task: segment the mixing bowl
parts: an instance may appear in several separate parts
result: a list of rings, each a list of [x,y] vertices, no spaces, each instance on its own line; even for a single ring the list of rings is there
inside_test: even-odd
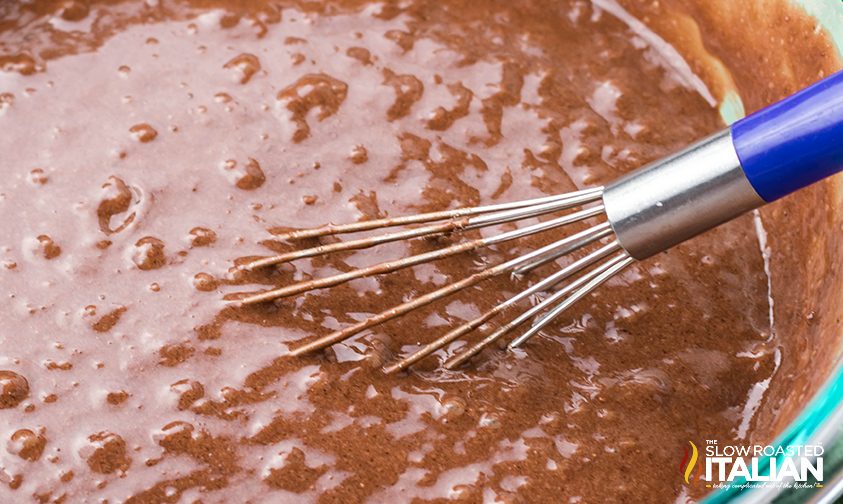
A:
[[[843,489],[843,176],[815,185],[746,217],[728,233],[717,230],[677,253],[642,265],[642,275],[598,292],[563,324],[519,353],[492,352],[449,375],[424,364],[398,376],[381,373],[384,363],[506,293],[505,281],[463,299],[319,355],[287,360],[290,345],[485,264],[473,257],[390,280],[362,283],[339,297],[313,297],[292,309],[229,310],[222,297],[344,264],[306,264],[244,277],[233,264],[266,251],[262,239],[270,226],[305,226],[506,198],[516,199],[603,183],[648,159],[662,156],[723,125],[767,106],[843,67],[843,4],[835,0],[569,0],[242,2],[232,0],[62,1],[0,2],[0,85],[0,112],[0,144],[0,274],[8,305],[0,319],[0,502],[46,501],[54,490],[68,502],[107,500],[237,502],[252,497],[263,502],[334,498],[346,502],[461,501],[510,502],[837,502]],[[806,482],[810,489],[698,478],[712,446],[727,439],[742,446],[822,446],[823,480]],[[754,460],[761,472],[785,462],[763,455]],[[489,103],[472,109],[472,88]],[[694,269],[662,269],[657,261],[683,266]],[[375,258],[363,251],[348,264]]]

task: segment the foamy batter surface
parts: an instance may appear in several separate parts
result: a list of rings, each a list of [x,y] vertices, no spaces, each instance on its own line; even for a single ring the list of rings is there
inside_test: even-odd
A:
[[[769,348],[767,284],[751,218],[747,217],[625,271],[516,353],[490,349],[462,370],[444,371],[436,365],[466,343],[457,341],[406,373],[385,377],[380,367],[487,309],[550,271],[538,271],[522,281],[494,280],[306,358],[285,358],[288,347],[344,326],[554,238],[547,235],[249,309],[227,308],[224,295],[279,286],[442,246],[443,242],[402,243],[289,265],[231,280],[234,262],[306,245],[273,241],[273,230],[542,196],[600,184],[721,128],[713,99],[676,54],[609,2],[611,13],[584,1],[344,3],[254,4],[247,10],[222,1],[49,3],[0,5],[0,283],[3,297],[0,331],[0,502],[424,502],[447,499],[471,502],[670,502],[689,495],[676,470],[688,439],[745,440],[778,358]]]

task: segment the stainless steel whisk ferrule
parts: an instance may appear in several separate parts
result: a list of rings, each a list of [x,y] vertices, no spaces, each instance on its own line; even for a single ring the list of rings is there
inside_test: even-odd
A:
[[[730,130],[726,129],[699,142],[673,155],[625,175],[607,186],[603,196],[607,217],[622,246],[632,257],[641,260],[656,254],[766,203],[757,193],[747,178],[734,147]]]

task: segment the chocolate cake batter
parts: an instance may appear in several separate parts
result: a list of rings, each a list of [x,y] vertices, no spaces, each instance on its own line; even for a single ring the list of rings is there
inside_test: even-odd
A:
[[[747,440],[781,358],[771,325],[767,278],[752,215],[743,218],[630,269],[560,318],[554,327],[513,354],[490,349],[464,369],[448,373],[436,365],[466,342],[457,342],[407,373],[385,377],[382,365],[487,309],[541,276],[541,270],[520,282],[491,281],[307,358],[287,359],[288,346],[321,335],[552,239],[542,237],[248,309],[227,307],[223,297],[333,273],[440,246],[442,242],[399,243],[239,276],[232,273],[235,262],[315,243],[281,243],[272,238],[277,230],[534,197],[601,184],[723,127],[711,92],[672,48],[612,2],[609,10],[581,1],[348,2],[120,1],[0,4],[0,282],[4,298],[0,334],[0,502],[30,502],[669,502],[703,496],[705,488],[685,486],[677,472],[688,439]]]

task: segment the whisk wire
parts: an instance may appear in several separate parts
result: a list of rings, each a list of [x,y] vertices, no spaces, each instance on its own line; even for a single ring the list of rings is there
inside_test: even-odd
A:
[[[532,258],[514,270],[513,273],[520,276],[538,267],[590,244],[596,241],[609,236],[613,233],[611,226],[608,222],[604,222],[580,232],[572,235],[565,240],[564,244],[537,254]]]
[[[475,217],[464,217],[441,223],[390,233],[313,247],[259,259],[241,266],[243,270],[250,271],[269,266],[289,262],[294,260],[318,256],[341,251],[368,248],[378,245],[391,242],[441,234],[452,231],[476,229],[542,215],[568,209],[595,200],[591,193],[571,198],[559,199],[538,204],[513,209],[493,212]]]
[[[299,294],[309,291],[338,285],[355,279],[392,272],[401,269],[440,259],[482,247],[496,244],[556,228],[597,216],[603,212],[603,205],[592,207],[559,217],[488,237],[463,242],[444,248],[391,261],[381,263],[371,266],[327,277],[310,280],[248,296],[239,300],[240,305],[248,305],[272,300]]]
[[[348,250],[354,250],[373,247],[385,243],[444,233],[459,229],[465,229],[468,224],[467,218],[415,228],[397,232],[323,245],[264,258],[250,262],[242,266],[243,270],[250,271],[269,266],[280,264],[300,259],[313,257]]]
[[[389,227],[402,226],[470,216],[544,204],[549,202],[562,201],[579,201],[583,203],[599,200],[602,196],[604,188],[602,186],[573,192],[525,200],[473,207],[469,207],[389,218],[378,219],[338,225],[330,224],[314,228],[290,231],[283,233],[275,234],[275,239],[284,240],[292,240],[366,231]]]
[[[533,306],[506,324],[502,326],[477,343],[466,350],[448,359],[444,364],[445,369],[452,369],[462,364],[478,353],[487,346],[493,343],[535,316],[550,307],[573,291],[579,292],[580,286],[589,285],[597,278],[601,278],[619,264],[624,262],[628,257],[624,252],[616,256],[566,285],[539,303]],[[561,314],[562,309],[556,315]],[[614,272],[608,275],[612,276]],[[547,320],[545,324],[551,321]]]
[[[553,320],[575,303],[634,262],[634,258],[632,258],[625,253],[618,257],[619,260],[611,262],[611,266],[607,268],[598,275],[594,276],[584,285],[563,301],[549,312],[541,316],[531,327],[528,331],[514,339],[508,346],[510,350],[516,348],[522,344],[537,333]]]

